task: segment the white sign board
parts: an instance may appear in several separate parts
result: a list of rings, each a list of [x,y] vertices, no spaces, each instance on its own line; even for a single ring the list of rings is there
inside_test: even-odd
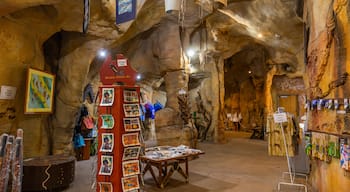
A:
[[[287,120],[287,116],[285,112],[281,113],[274,113],[273,118],[274,116],[274,122],[277,123],[281,123],[289,121]]]
[[[3,85],[2,87],[1,85],[0,95],[0,99],[6,99],[11,100],[15,99],[16,93],[16,87],[8,86]]]

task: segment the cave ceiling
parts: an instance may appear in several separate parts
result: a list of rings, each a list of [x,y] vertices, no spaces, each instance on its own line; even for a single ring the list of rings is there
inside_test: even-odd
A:
[[[210,40],[207,46],[210,51],[220,52],[224,58],[228,58],[252,45],[259,44],[265,47],[268,51],[270,64],[288,64],[294,67],[297,71],[302,73],[303,55],[303,23],[296,13],[299,8],[300,1],[296,0],[227,0],[227,6],[217,5],[209,0],[195,0],[193,1],[186,1],[184,20],[179,24],[193,32],[200,27],[204,27]],[[177,13],[170,16],[164,12],[164,1],[152,0],[139,1],[138,14],[135,20],[126,24],[115,26],[114,21],[115,1],[109,0],[91,0],[91,20],[88,34],[94,36],[103,37],[115,42],[111,44],[111,48],[120,46],[134,39],[139,35],[152,29],[157,27],[162,20],[167,19],[177,20]],[[81,16],[83,10],[81,1],[55,0],[2,0],[0,3],[0,16],[8,17],[12,18],[29,17],[31,22],[41,22],[46,19],[41,15],[35,15],[35,11],[30,12],[33,16],[21,14],[21,10],[26,10],[38,7],[46,6],[46,10],[55,23],[60,23],[56,30],[77,31],[81,32],[81,20],[77,21],[75,20]],[[48,39],[49,35],[44,37]]]

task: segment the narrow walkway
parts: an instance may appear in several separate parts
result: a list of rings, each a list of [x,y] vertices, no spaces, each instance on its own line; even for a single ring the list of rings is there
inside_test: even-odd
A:
[[[267,142],[260,140],[253,140],[242,138],[233,138],[226,144],[199,143],[199,149],[203,150],[206,154],[195,160],[190,162],[189,167],[190,175],[190,179],[189,183],[185,183],[183,178],[176,172],[167,186],[163,190],[156,187],[149,173],[145,177],[145,184],[144,191],[147,192],[253,192],[257,191],[262,192],[269,192],[276,191],[277,185],[280,179],[282,172],[287,170],[287,163],[285,157],[271,157],[267,155]],[[77,162],[75,182],[64,192],[86,192],[91,191],[91,181],[93,177],[92,170],[94,156],[90,160]]]

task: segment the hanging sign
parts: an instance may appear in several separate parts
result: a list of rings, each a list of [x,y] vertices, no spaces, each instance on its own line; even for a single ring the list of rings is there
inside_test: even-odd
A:
[[[287,122],[287,116],[285,112],[281,112],[283,113],[274,113],[273,115],[275,124],[276,123],[280,123]]]
[[[109,55],[104,62],[101,68],[100,73],[100,79],[103,84],[106,85],[120,84],[127,85],[134,85],[136,81],[137,72],[131,67],[127,58],[126,58],[121,54],[117,54],[116,56],[116,60],[112,60],[112,57]]]
[[[0,98],[1,99],[11,100],[15,99],[16,93],[16,87],[8,86],[3,85],[2,87],[1,85]]]
[[[134,19],[136,14],[136,0],[116,0],[116,24],[120,24]]]

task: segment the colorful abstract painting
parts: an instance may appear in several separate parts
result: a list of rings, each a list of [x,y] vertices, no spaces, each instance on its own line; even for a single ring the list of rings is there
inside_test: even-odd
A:
[[[25,112],[26,114],[35,113],[52,113],[53,109],[53,98],[54,88],[55,76],[52,74],[47,73],[39,70],[29,68],[28,73],[26,91]]]

